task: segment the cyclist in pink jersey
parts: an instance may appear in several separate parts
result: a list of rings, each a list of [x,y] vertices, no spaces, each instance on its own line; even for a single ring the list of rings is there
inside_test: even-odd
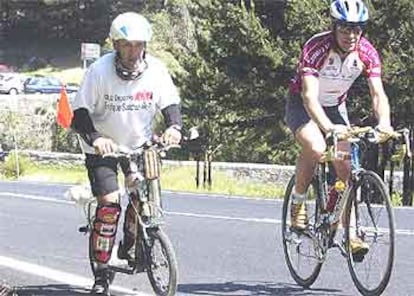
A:
[[[368,9],[361,0],[335,0],[331,3],[330,10],[332,21],[332,31],[317,34],[307,41],[303,48],[297,72],[290,85],[290,96],[286,106],[286,121],[302,149],[296,163],[296,182],[292,197],[291,216],[292,226],[298,230],[306,229],[308,221],[306,209],[306,191],[311,181],[315,167],[326,147],[324,133],[335,131],[345,131],[349,126],[346,104],[347,92],[357,78],[363,73],[367,78],[374,112],[378,121],[378,128],[385,131],[391,130],[389,102],[384,90],[381,78],[381,64],[379,56],[376,50],[366,38],[362,36],[365,25],[368,20]],[[346,182],[350,171],[350,162],[337,160],[334,164],[336,174],[338,178]],[[351,248],[353,254],[364,255],[370,247],[355,234],[351,238]],[[349,145],[345,143],[339,143],[339,150],[349,150]]]

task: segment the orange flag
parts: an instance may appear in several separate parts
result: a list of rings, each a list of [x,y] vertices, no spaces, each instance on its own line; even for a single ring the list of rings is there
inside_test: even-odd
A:
[[[58,124],[62,127],[67,129],[68,127],[69,129],[72,120],[73,114],[67,95],[65,86],[63,86],[60,93],[60,98],[57,105],[57,115],[56,119]]]

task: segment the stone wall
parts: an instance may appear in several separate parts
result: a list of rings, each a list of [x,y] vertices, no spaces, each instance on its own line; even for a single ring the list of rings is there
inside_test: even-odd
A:
[[[294,173],[294,166],[287,166],[264,164],[240,163],[214,162],[212,164],[212,170],[225,172],[229,176],[244,180],[255,181],[259,182],[276,184],[282,186],[286,186],[290,178]],[[59,165],[67,167],[84,164],[84,156],[81,154],[61,153],[26,150],[21,152],[22,154],[39,163],[53,165]],[[195,167],[196,163],[195,161],[181,161],[163,160],[163,166],[184,166]],[[398,191],[402,191],[402,180],[403,176],[401,172],[395,172],[394,177],[394,188]],[[386,171],[385,176],[387,185],[389,181],[389,172]],[[201,163],[201,171],[203,168],[203,163]]]
[[[31,95],[24,94],[20,95],[0,95],[0,143],[14,148],[17,143],[17,149],[22,150],[59,151],[80,152],[78,141],[74,133],[65,131],[56,124],[56,104],[60,96],[59,94],[49,94],[51,95],[35,94]],[[69,99],[73,98],[74,94],[69,94]]]
[[[55,108],[58,95],[0,95],[0,141],[10,146],[17,142],[19,149],[34,149],[48,151],[52,151],[53,141],[56,131],[56,124],[55,120],[56,114]]]

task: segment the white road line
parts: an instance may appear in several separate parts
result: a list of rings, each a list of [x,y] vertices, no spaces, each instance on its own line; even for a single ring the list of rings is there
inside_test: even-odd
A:
[[[188,217],[201,218],[213,219],[228,220],[249,222],[269,224],[281,224],[281,220],[268,218],[250,218],[236,217],[217,215],[205,214],[199,213],[177,212],[172,212],[166,211],[166,215],[171,215]],[[75,205],[75,202],[66,200],[60,200],[52,198],[49,198],[41,196],[21,194],[4,192],[0,192],[0,196],[13,197],[35,200],[51,202],[67,204]],[[414,236],[414,230],[406,229],[396,229],[396,234]]]
[[[6,267],[12,269],[31,274],[37,276],[49,279],[57,282],[64,283],[69,285],[81,287],[89,289],[93,284],[93,280],[73,274],[50,268],[22,261],[12,258],[8,257],[0,256],[0,266]],[[109,287],[111,291],[123,293],[136,296],[150,296],[151,294],[142,293],[129,289],[114,285]]]
[[[7,192],[0,192],[0,196],[11,197],[23,198],[28,199],[41,201],[45,201],[58,203],[69,204],[75,204],[75,202],[67,200],[59,200],[55,198],[50,198],[37,195],[32,195],[15,193]]]
[[[188,217],[205,218],[213,219],[230,220],[240,221],[247,222],[266,223],[267,224],[281,224],[281,220],[272,219],[268,218],[244,218],[240,217],[222,216],[218,215],[202,214],[191,213],[179,212],[172,212],[166,211],[166,214],[169,215],[184,216]]]
[[[190,196],[196,198],[206,199],[210,198],[225,199],[236,199],[245,200],[256,201],[274,203],[282,203],[284,199],[274,198],[264,198],[238,195],[222,194],[209,193],[191,192],[173,191],[171,190],[162,190],[162,192],[168,194],[181,195],[185,195]]]
[[[245,218],[237,217],[221,216],[217,215],[201,214],[190,213],[178,212],[166,212],[167,215],[172,215],[189,217],[202,218],[216,219],[227,220],[232,220],[246,222],[251,222],[269,224],[281,224],[282,222],[281,220],[266,218]],[[402,229],[397,229],[395,230],[396,234],[405,235],[410,235],[408,236],[414,235],[414,230]],[[383,229],[384,228],[379,229],[385,232],[387,231]]]

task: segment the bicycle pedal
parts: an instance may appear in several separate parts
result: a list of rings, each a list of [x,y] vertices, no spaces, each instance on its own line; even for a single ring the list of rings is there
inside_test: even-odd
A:
[[[78,228],[78,232],[86,234],[89,232],[89,227],[87,224],[86,226],[82,226]]]
[[[363,255],[352,255],[353,259],[353,261],[357,263],[361,263],[364,259],[365,258],[365,254]]]
[[[145,272],[146,270],[145,266],[142,264],[137,264],[136,265],[134,261],[133,264],[135,264],[135,268],[135,272],[138,273]]]

